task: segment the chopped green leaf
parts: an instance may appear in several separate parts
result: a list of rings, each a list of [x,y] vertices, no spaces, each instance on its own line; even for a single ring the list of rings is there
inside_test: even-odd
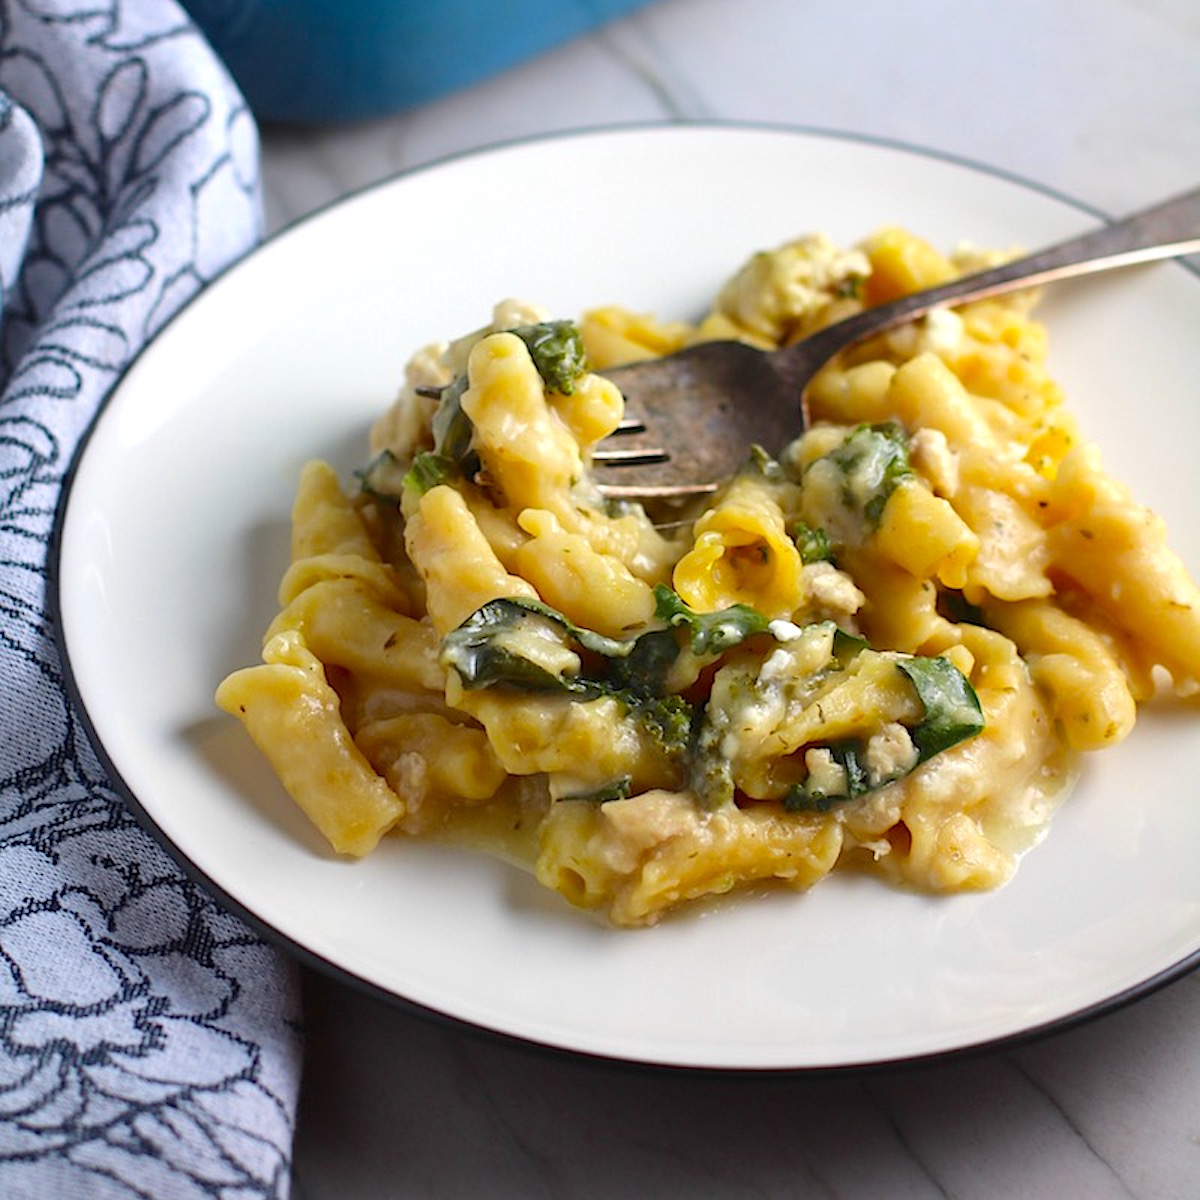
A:
[[[843,497],[848,507],[862,512],[869,524],[877,526],[892,492],[899,483],[914,475],[909,461],[907,437],[899,425],[890,422],[874,425],[861,425],[852,432],[841,446],[831,452],[829,456],[841,470],[845,478]]]
[[[769,480],[780,480],[786,478],[785,472],[780,462],[763,447],[757,444],[751,444],[748,464],[750,469]]]
[[[832,654],[840,667],[847,667],[853,659],[862,652],[870,648],[869,642],[863,637],[849,633],[835,625],[833,632]]]
[[[636,694],[646,696],[661,696],[665,694],[669,672],[680,656],[680,645],[673,629],[647,631],[636,638],[629,653],[623,657],[610,657],[609,673],[615,685]]]
[[[571,655],[566,623],[555,612],[535,602],[511,598],[497,598],[485,604],[443,639],[441,661],[456,671],[465,687],[472,689],[503,685],[530,691],[564,690],[587,695],[600,694],[596,686],[568,668],[577,666]]]
[[[405,472],[401,460],[389,450],[384,449],[363,468],[355,472],[355,476],[359,479],[361,491],[375,500],[392,505],[397,503],[402,493],[405,481]]]
[[[626,774],[605,785],[588,792],[571,794],[558,797],[561,802],[579,802],[604,803],[609,801],[628,798],[631,793],[632,785],[632,778]]]
[[[404,477],[404,486],[414,488],[418,493],[422,494],[454,477],[456,470],[455,465],[451,459],[433,452],[421,451],[415,455]]]
[[[833,556],[829,539],[824,529],[820,527],[811,527],[802,521],[798,521],[794,527],[793,538],[800,552],[801,560],[804,564],[826,561],[832,561]]]
[[[461,406],[461,399],[469,384],[465,373],[438,391],[438,401],[431,422],[434,445],[432,451],[420,451],[415,454],[403,479],[403,486],[415,487],[421,494],[439,484],[459,476],[472,477],[479,469],[479,459],[472,446],[473,424]]]
[[[866,276],[856,273],[849,273],[836,283],[833,289],[834,298],[857,299],[862,299],[865,290]]]
[[[913,657],[899,659],[896,664],[911,682],[924,708],[923,719],[909,731],[922,763],[934,755],[980,732],[984,726],[984,718],[977,695],[967,679],[950,660],[942,657]]]
[[[572,393],[579,378],[587,372],[586,356],[581,334],[574,322],[561,320],[518,327],[510,331],[524,342],[547,390],[565,395]]]
[[[656,615],[671,627],[685,626],[690,636],[691,650],[699,656],[717,655],[756,634],[768,632],[768,619],[749,605],[736,604],[715,612],[697,613],[666,585],[659,584],[655,587]]]
[[[432,417],[432,431],[434,439],[434,452],[456,463],[461,462],[469,452],[474,426],[461,407],[461,400],[469,385],[468,376],[464,373],[441,390],[438,405]]]

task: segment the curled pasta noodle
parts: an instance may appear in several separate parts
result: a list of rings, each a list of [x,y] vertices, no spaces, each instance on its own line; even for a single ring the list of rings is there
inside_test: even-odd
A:
[[[529,507],[556,510],[572,485],[584,473],[581,449],[565,424],[552,411],[536,368],[522,341],[511,333],[498,333],[482,339],[471,351],[468,374],[471,383],[462,398],[462,409],[471,420],[484,472],[509,506],[518,511]]]
[[[223,681],[216,695],[218,706],[240,719],[289,793],[336,850],[359,857],[371,851],[382,837],[406,812],[405,802],[374,770],[354,743],[341,718],[339,697],[326,680],[323,664],[307,649],[298,631],[288,631],[270,639],[263,651],[264,664],[234,672]]]
[[[961,588],[967,583],[971,567],[980,553],[980,538],[964,521],[949,502],[935,495],[919,483],[907,481],[896,488],[884,508],[875,538],[878,552],[920,579],[934,578],[948,587]]]
[[[607,696],[573,703],[562,698],[510,697],[489,689],[463,694],[452,683],[450,693],[459,708],[475,717],[484,727],[499,761],[511,775],[545,774],[551,796],[571,798],[597,794],[617,776],[628,776],[631,787],[643,789],[680,783],[680,771],[636,722],[630,719],[620,702]]]
[[[538,879],[581,907],[607,906],[612,920],[623,925],[645,925],[666,909],[705,896],[721,895],[740,885],[768,880],[799,889],[810,887],[833,869],[841,849],[842,835],[837,825],[815,820],[786,820],[766,808],[699,813],[678,793],[659,790],[645,793],[636,800],[615,800],[596,807],[556,806],[544,825],[535,870]]]
[[[938,356],[928,353],[923,353],[899,367],[891,377],[886,405],[908,429],[928,428],[939,430],[952,444],[977,448],[994,446],[996,440],[990,425],[962,382]]]
[[[869,273],[867,277],[867,294],[872,304],[882,303],[904,294],[946,282],[956,274],[952,263],[927,241],[902,228],[889,225],[864,240],[863,250],[869,261]]]
[[[336,474],[326,462],[313,461],[305,465],[301,473],[292,515],[291,560],[296,562],[322,555],[351,555],[370,562],[379,562],[381,557],[361,519],[342,491]]]
[[[1119,658],[1101,631],[1046,601],[1034,599],[1016,602],[990,601],[985,608],[990,624],[1016,641],[1029,665],[1032,677],[1045,691],[1069,742],[1075,749],[1090,750],[1118,743],[1130,733],[1136,720],[1137,703]]]
[[[406,525],[407,552],[425,581],[427,610],[434,627],[441,634],[456,626],[483,603],[497,596],[536,596],[535,588],[525,580],[506,571],[484,536],[461,495],[449,487],[438,486],[421,496]]]
[[[619,557],[597,552],[584,536],[566,531],[552,513],[542,510],[525,509],[518,520],[531,537],[517,552],[516,565],[521,575],[532,583],[541,597],[580,624],[612,636],[621,636],[646,627],[654,615],[654,600],[651,587],[632,572]]]
[[[762,479],[744,474],[735,479],[724,496],[696,522],[694,544],[677,563],[672,576],[675,589],[691,606],[707,612],[740,603],[748,604],[773,617],[786,615],[797,609],[802,599],[802,562],[796,544],[787,533],[782,510],[769,485]]]
[[[1193,692],[1200,683],[1200,591],[1177,555],[1167,545],[1165,524],[1157,514],[1133,502],[1125,488],[1101,472],[1096,449],[1083,446],[1067,455],[1058,473],[1048,508],[1048,547],[1053,569],[1084,590],[1096,608],[1143,646],[1151,658],[1169,672],[1181,692]]]
[[[1054,587],[1048,575],[1051,552],[1041,525],[1016,501],[1003,491],[971,483],[961,488],[954,498],[955,508],[978,539],[979,550],[966,570],[964,584],[970,593],[1014,601],[1051,595]]]
[[[328,553],[301,558],[290,565],[281,580],[279,591],[279,603],[285,607],[310,588],[326,581],[353,579],[397,612],[412,613],[415,605],[394,569],[390,565],[352,553],[346,554]]]
[[[461,804],[473,805],[491,800],[508,776],[496,757],[483,730],[450,720],[438,713],[416,712],[395,714],[363,725],[355,735],[355,744],[396,793],[406,796],[406,810],[397,825],[408,833],[436,829],[448,810]]]
[[[427,690],[440,695],[444,689],[444,673],[439,664],[437,642],[431,627],[398,612],[378,600],[372,590],[353,577],[323,580],[309,587],[281,611],[267,632],[267,639],[292,629],[300,632],[308,649],[326,664],[369,676],[384,685],[411,690]]]

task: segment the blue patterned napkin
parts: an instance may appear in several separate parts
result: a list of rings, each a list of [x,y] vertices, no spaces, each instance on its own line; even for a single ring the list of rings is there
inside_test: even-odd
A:
[[[48,606],[47,564],[53,518],[69,461],[105,396],[142,345],[181,304],[253,243],[261,229],[255,127],[237,91],[173,0],[0,0],[0,1194],[5,1200],[98,1197],[286,1197],[300,1058],[295,969],[187,879],[134,821],[97,761],[65,692]]]

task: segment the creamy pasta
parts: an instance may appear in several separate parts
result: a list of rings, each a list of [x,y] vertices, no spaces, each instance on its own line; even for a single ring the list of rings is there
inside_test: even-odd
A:
[[[833,870],[858,870],[937,893],[992,888],[1006,882],[1069,788],[1078,756],[1120,742],[1156,691],[1194,694],[1200,675],[1200,592],[1168,545],[1162,522],[1105,473],[1046,369],[1047,340],[1031,292],[942,311],[851,349],[825,367],[810,390],[810,425],[789,447],[747,448],[745,467],[669,528],[640,506],[606,501],[592,482],[591,453],[621,420],[622,399],[604,369],[718,336],[779,347],[853,311],[980,266],[980,254],[944,255],[905,230],[886,229],[847,251],[816,235],[756,255],[725,283],[703,321],[666,323],[610,305],[561,321],[522,301],[501,302],[486,328],[414,354],[398,398],[372,430],[369,461],[350,487],[320,460],[303,469],[293,514],[292,557],[259,664],[235,671],[219,686],[217,704],[241,720],[288,790],[339,854],[366,855],[387,835],[462,839],[515,859],[570,902],[626,927],[651,924],[678,905],[757,884],[806,889]]]

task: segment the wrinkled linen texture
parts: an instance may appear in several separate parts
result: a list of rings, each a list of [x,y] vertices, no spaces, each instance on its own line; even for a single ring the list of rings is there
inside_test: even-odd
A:
[[[137,351],[188,298],[253,244],[261,230],[256,131],[249,112],[207,46],[172,0],[0,0],[0,917],[0,1198],[218,1197],[224,1200],[287,1196],[300,1056],[295,968],[187,878],[135,820],[104,771],[71,704],[55,643],[49,570],[54,516],[72,456],[105,397]]]

